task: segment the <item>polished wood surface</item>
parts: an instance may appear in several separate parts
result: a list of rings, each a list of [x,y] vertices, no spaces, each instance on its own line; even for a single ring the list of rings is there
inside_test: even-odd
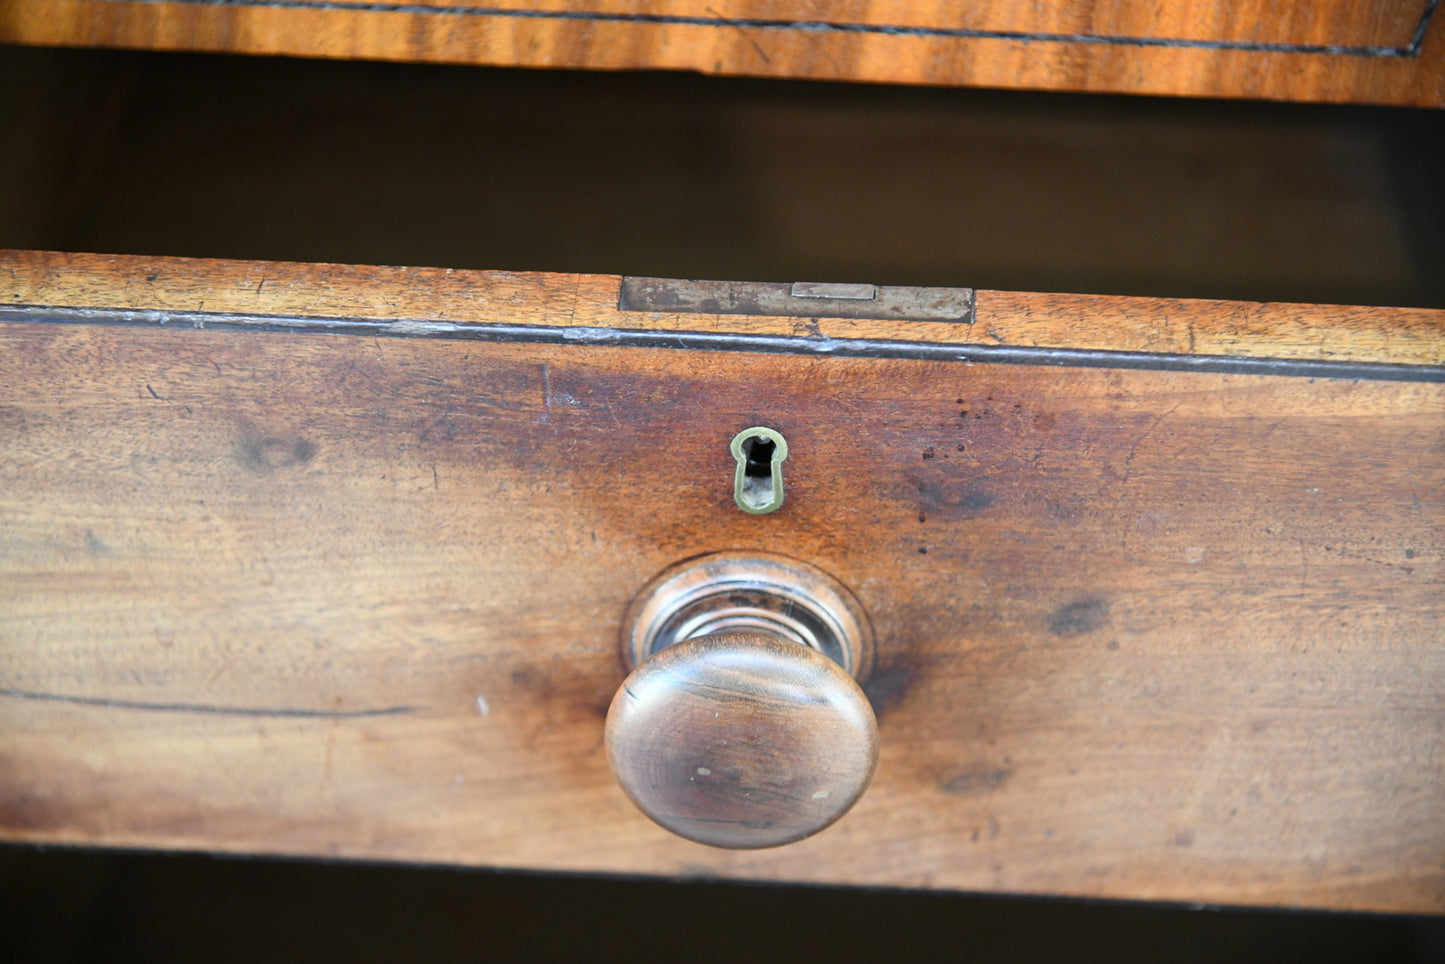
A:
[[[612,702],[606,724],[606,753],[624,791],[652,820],[687,839],[723,848],[754,849],[793,843],[829,827],[854,804],[870,782],[878,757],[878,728],[865,694],[841,667],[813,649],[773,634],[727,633],[689,639],[663,650],[628,675]]]
[[[0,834],[9,840],[329,856],[534,868],[1402,911],[1445,911],[1445,642],[1441,630],[1445,511],[1445,388],[1430,373],[1333,377],[1015,364],[900,357],[830,357],[804,335],[779,352],[436,338],[416,317],[598,329],[616,318],[617,279],[13,254],[0,260],[0,302],[223,312],[245,304],[307,314],[413,319],[367,336],[201,328],[170,316],[5,322],[0,340]],[[679,559],[728,548],[780,552],[820,565],[854,591],[874,622],[876,660],[865,689],[878,715],[882,744],[875,781],[848,817],[816,837],[772,851],[723,852],[674,838],[639,814],[616,784],[603,750],[603,716],[624,675],[616,622],[648,580]],[[1325,355],[1417,364],[1441,357],[1442,313],[1171,302],[979,294],[975,330],[1005,324],[1097,341],[1092,304],[1105,330],[1187,347],[1229,337],[1305,350],[1309,330]],[[749,517],[732,506],[731,436],[751,424],[773,424],[789,439],[788,502],[771,516]]]
[[[987,3],[968,4],[911,3],[655,0],[641,5],[610,0],[502,0],[498,3],[426,2],[399,5],[352,2],[143,3],[120,0],[9,0],[0,7],[0,40],[31,44],[104,46],[542,67],[696,70],[716,74],[1062,90],[1425,105],[1445,105],[1445,51],[1424,0],[1396,0],[1271,3],[1264,0],[1216,0],[1210,3],[1062,0],[1047,4]]]
[[[1188,41],[1245,44],[1327,45],[1341,47],[1404,47],[1410,44],[1427,13],[1430,0],[1313,0],[1307,3],[1272,0],[1213,0],[1204,4],[1185,0],[1064,0],[1027,4],[996,0],[978,0],[965,4],[943,4],[926,0],[870,2],[855,0],[490,0],[485,4],[460,0],[421,0],[413,3],[384,5],[363,0],[291,0],[289,5],[311,9],[338,8],[362,13],[386,5],[435,15],[552,20],[578,19],[585,22],[680,21],[758,29],[768,25],[801,24],[820,30],[847,26],[963,32],[1087,39],[1091,38],[1148,41]],[[254,0],[237,6],[269,7],[283,4]]]

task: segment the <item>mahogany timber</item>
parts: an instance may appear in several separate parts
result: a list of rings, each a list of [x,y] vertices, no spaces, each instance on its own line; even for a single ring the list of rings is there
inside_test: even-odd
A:
[[[1394,0],[1275,3],[1268,0],[1216,0],[1210,3],[1060,0],[1050,3],[874,3],[849,0],[653,0],[641,4],[611,0],[502,0],[481,5],[449,0],[384,5],[347,0],[132,2],[126,0],[9,0],[0,7],[0,42],[542,67],[692,70],[715,74],[1014,88],[1435,106],[1445,105],[1445,49],[1426,0]]]
[[[467,325],[506,324],[628,330],[756,334],[826,339],[873,338],[957,345],[1048,347],[1197,356],[1424,365],[1445,364],[1442,312],[1429,309],[1304,305],[985,291],[977,292],[973,325],[897,321],[633,312],[618,310],[620,279],[616,276],[125,256],[8,250],[0,263],[0,303],[238,314],[449,322]]]
[[[797,353],[424,337],[420,317],[512,326],[667,327],[678,318],[629,319],[615,307],[619,279],[8,253],[0,261],[0,304],[163,310],[118,326],[78,312],[0,325],[0,836],[8,840],[1027,893],[1419,912],[1445,912],[1445,633],[1445,388],[1437,368],[1373,379],[1260,374],[1006,364],[919,358],[828,357],[799,334]],[[638,813],[615,782],[603,752],[603,715],[623,676],[615,623],[652,576],[681,559],[719,549],[776,551],[817,564],[851,588],[872,617],[877,652],[867,688],[882,740],[875,781],[846,820],[799,844],[760,852],[718,852],[671,836]],[[1439,365],[1444,313],[981,294],[972,333],[929,329],[937,338],[1036,337],[1048,341],[1190,347],[1277,355]],[[773,424],[789,438],[788,503],[765,518],[735,510],[728,442],[741,427]],[[160,325],[180,310],[404,319],[381,337]],[[692,316],[686,326],[741,322]]]

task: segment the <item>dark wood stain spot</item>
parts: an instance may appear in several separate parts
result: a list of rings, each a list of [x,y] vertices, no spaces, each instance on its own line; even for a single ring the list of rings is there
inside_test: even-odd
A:
[[[1108,625],[1110,609],[1108,601],[1100,597],[1087,597],[1067,604],[1059,608],[1050,616],[1049,629],[1052,634],[1063,637],[1073,637],[1096,631]]]
[[[510,672],[511,683],[525,695],[527,701],[543,705],[549,715],[566,718],[578,713],[583,718],[605,720],[617,685],[565,667],[519,666]]]
[[[974,481],[959,479],[922,479],[916,478],[912,480],[917,491],[921,513],[957,518],[974,516],[991,508],[996,504],[997,498],[993,493],[981,487]]]
[[[1058,522],[1069,524],[1077,524],[1083,516],[1086,505],[1078,501],[1072,500],[1067,501],[1051,499],[1044,501],[1044,506],[1049,518]]]
[[[979,512],[989,508],[995,504],[996,498],[992,493],[977,490],[965,492],[959,504],[966,512]]]
[[[513,670],[510,675],[513,684],[519,688],[532,694],[542,696],[550,696],[555,692],[555,688],[551,685],[549,678],[544,674],[527,667],[521,667]]]
[[[861,686],[873,709],[876,717],[880,719],[904,698],[909,688],[914,681],[915,668],[907,662],[898,662],[875,668],[866,681]]]
[[[1173,837],[1172,844],[1177,847],[1191,847],[1194,842],[1194,835],[1192,830],[1186,829],[1177,832]]]
[[[87,529],[85,535],[86,547],[88,552],[95,555],[104,555],[111,552],[111,547],[92,530]]]
[[[268,436],[246,435],[241,438],[237,446],[237,457],[242,466],[257,474],[266,474],[278,469],[304,465],[313,459],[318,449],[314,442],[295,436]]]
[[[977,765],[939,781],[939,789],[946,794],[961,796],[989,792],[1004,784],[1012,777],[1012,769]]]

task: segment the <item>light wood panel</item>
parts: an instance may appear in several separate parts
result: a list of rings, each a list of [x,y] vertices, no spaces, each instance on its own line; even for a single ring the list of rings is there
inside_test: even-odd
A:
[[[1055,0],[1045,3],[1021,4],[1000,0],[974,0],[965,4],[920,0],[873,2],[854,0],[575,0],[496,0],[484,4],[458,0],[421,0],[403,6],[428,14],[463,16],[510,15],[520,18],[554,19],[575,18],[590,21],[694,21],[706,25],[738,25],[755,29],[800,24],[813,29],[882,28],[879,32],[904,30],[976,33],[1163,43],[1178,41],[1249,45],[1295,45],[1408,48],[1427,13],[1428,0],[1319,0],[1281,4],[1272,0],[1214,0],[1205,4],[1176,0]],[[291,0],[288,6],[335,7],[362,12],[381,6],[366,0]],[[251,6],[281,6],[257,0]]]
[[[1277,4],[1256,0],[1219,0],[1209,4],[1075,1],[1044,4],[984,3],[980,4],[827,2],[656,0],[642,6],[606,0],[512,0],[480,6],[448,2],[395,5],[354,2],[134,3],[121,0],[10,0],[0,8],[0,39],[20,43],[108,46],[543,67],[682,69],[721,74],[929,84],[1425,105],[1445,105],[1445,61],[1424,0]]]
[[[154,317],[134,325],[6,322],[0,337],[0,834],[11,840],[339,856],[521,867],[1406,911],[1445,911],[1445,638],[1440,624],[1445,548],[1445,387],[1442,383],[970,363],[953,361],[164,327]],[[768,853],[722,853],[672,838],[630,807],[602,754],[603,714],[623,674],[616,625],[632,595],[666,565],[703,551],[757,548],[805,559],[839,577],[868,609],[877,639],[876,668],[864,686],[880,717],[882,749],[875,783],[850,815],[818,837]],[[271,297],[255,266],[8,254],[0,270],[4,304],[45,294],[92,307],[217,306],[252,297],[395,314],[468,290],[475,317],[595,325],[605,310],[567,293],[616,286],[613,280],[280,265]],[[788,503],[771,517],[746,516],[732,507],[731,435],[761,422],[789,438]],[[1441,313],[1403,313],[1439,351]]]
[[[988,291],[977,291],[974,324],[643,312],[619,310],[618,276],[234,261],[49,252],[0,251],[0,304],[110,308],[266,316],[353,317],[406,322],[453,324],[479,326],[502,324],[654,332],[738,333],[819,339],[874,339],[947,345],[1071,349],[1240,358],[1425,365],[1445,364],[1445,312],[1431,309],[1279,304]]]

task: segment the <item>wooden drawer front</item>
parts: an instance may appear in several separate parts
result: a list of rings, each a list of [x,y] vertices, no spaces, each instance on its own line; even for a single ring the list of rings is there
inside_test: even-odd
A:
[[[721,74],[1004,87],[1427,105],[1445,105],[1445,61],[1427,0],[1391,0],[1276,3],[1263,0],[1219,0],[1209,3],[1108,0],[1043,3],[894,3],[668,0],[506,0],[480,5],[453,0],[400,4],[323,0],[125,2],[121,0],[12,0],[0,14],[0,40],[24,43],[132,47],[522,66],[696,70]]]
[[[459,0],[427,0],[402,7],[410,14],[506,20],[577,21],[592,24],[728,26],[735,31],[793,29],[882,36],[908,32],[958,36],[999,35],[999,39],[1168,44],[1189,42],[1250,48],[1284,46],[1354,48],[1406,48],[1414,42],[1429,13],[1430,0],[1316,0],[1283,4],[1272,0],[1215,0],[1205,4],[1186,0],[1063,0],[1026,4],[1003,2],[941,3],[918,2],[859,3],[854,0],[646,0],[501,0],[480,4]],[[363,0],[296,0],[286,5],[258,0],[238,6],[338,10],[358,14],[379,11],[383,6]]]
[[[1345,310],[1278,306],[1254,329],[1256,347],[1282,354],[1313,325],[1316,358],[1264,365],[1226,356],[964,351],[952,360],[917,338],[832,339],[804,326],[787,339],[755,332],[787,319],[631,317],[615,307],[618,279],[16,255],[1,270],[0,381],[0,834],[11,840],[319,855],[505,866],[1409,911],[1445,911],[1445,643],[1440,626],[1445,477],[1441,312],[1353,310],[1354,328],[1319,324]],[[880,717],[883,753],[874,784],[850,816],[818,837],[771,852],[723,853],[673,838],[636,813],[615,784],[601,749],[602,717],[621,678],[618,623],[631,597],[660,569],[695,554],[731,548],[778,552],[822,566],[857,593],[877,633],[876,667],[864,686]],[[746,516],[732,505],[730,437],[751,424],[772,424],[789,438],[788,502],[773,516]],[[1056,298],[979,294],[975,336],[1025,323],[1001,308],[1013,299],[1046,332]],[[1217,335],[1227,306],[1160,302],[1155,310],[1200,320],[1196,343]],[[1393,334],[1414,366],[1391,367],[1369,339]],[[1164,324],[1143,302],[1116,302],[1139,330]],[[426,317],[455,297],[477,320]],[[734,326],[732,342],[708,341],[708,326]],[[1233,306],[1234,331],[1263,307]],[[163,310],[137,314],[142,292]]]

